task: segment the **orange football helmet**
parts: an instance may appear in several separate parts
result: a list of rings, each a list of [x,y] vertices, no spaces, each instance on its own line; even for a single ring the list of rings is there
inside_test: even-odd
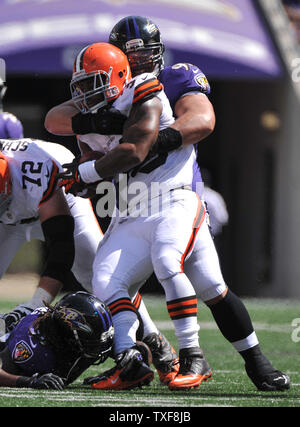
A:
[[[74,63],[72,79],[70,84],[70,88],[73,101],[83,114],[94,112],[102,108],[115,99],[122,93],[124,86],[132,79],[130,68],[127,57],[119,48],[108,43],[95,43],[84,47],[77,56]]]
[[[11,177],[9,165],[6,156],[4,155],[0,152],[0,216],[3,214],[10,204],[12,199],[11,192],[12,191],[11,186]]]

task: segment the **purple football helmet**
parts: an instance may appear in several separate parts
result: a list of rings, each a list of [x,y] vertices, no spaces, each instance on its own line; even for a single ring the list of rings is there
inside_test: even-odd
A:
[[[0,139],[4,139],[17,138],[15,139],[23,138],[23,127],[21,122],[13,114],[6,112],[0,112]]]

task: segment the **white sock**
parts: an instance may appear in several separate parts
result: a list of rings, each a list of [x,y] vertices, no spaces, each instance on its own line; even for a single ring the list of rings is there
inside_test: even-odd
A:
[[[132,347],[136,344],[136,332],[138,328],[139,324],[138,318],[135,313],[128,311],[124,311],[118,313],[113,316],[113,322],[115,334],[114,337],[114,354],[116,355]]]
[[[169,313],[174,325],[175,330],[175,334],[178,340],[179,349],[194,347],[199,347],[199,336],[198,338],[199,327],[196,314],[197,312],[197,307],[196,307],[193,314],[187,315],[187,317],[182,316],[180,319],[173,319],[176,317],[176,313]],[[197,300],[194,289],[186,275],[182,273],[178,273],[170,278],[160,281],[164,289],[166,297],[167,305],[172,304],[172,301],[180,302],[180,300],[184,300],[189,297],[193,303]],[[184,308],[184,305],[178,309]]]
[[[138,311],[141,317],[143,322],[144,332],[143,338],[144,338],[151,333],[156,333],[158,334],[159,332],[157,328],[151,318],[145,305],[143,301],[142,300],[139,308]]]
[[[199,338],[198,333],[200,328],[197,322],[197,318],[193,317],[182,318],[184,319],[173,320],[175,328],[175,334],[178,340],[179,350],[184,348],[199,347]]]

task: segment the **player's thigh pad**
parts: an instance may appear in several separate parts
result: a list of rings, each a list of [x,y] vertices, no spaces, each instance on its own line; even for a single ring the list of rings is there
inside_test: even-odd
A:
[[[100,243],[93,265],[93,291],[97,297],[108,303],[127,295],[132,295],[136,290],[136,284],[144,282],[151,274],[153,270],[150,253],[150,245],[148,241],[144,239],[142,233],[138,233],[138,224],[134,221],[126,221],[114,228],[112,232],[106,238],[104,244]]]
[[[183,268],[183,262],[192,252],[196,236],[203,221],[205,213],[203,206],[198,196],[191,191],[185,190],[181,190],[172,195],[172,199],[169,208],[163,211],[153,230],[152,247],[151,254],[153,263],[153,267],[158,280],[162,280],[167,279],[181,272]]]
[[[189,258],[184,262],[184,272],[190,280],[196,292],[197,296],[204,301],[208,301],[222,294],[227,289],[221,270],[217,252],[206,222],[204,222],[198,232],[193,252]]]

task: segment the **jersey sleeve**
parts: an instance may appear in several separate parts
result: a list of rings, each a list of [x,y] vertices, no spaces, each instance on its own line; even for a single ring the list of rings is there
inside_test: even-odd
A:
[[[192,64],[184,63],[179,63],[172,66],[169,66],[163,69],[159,76],[159,80],[160,80],[164,87],[165,92],[170,102],[172,109],[174,110],[175,105],[179,98],[184,95],[190,92],[199,92],[208,95],[210,92],[210,86],[208,81],[204,73],[196,66]]]
[[[142,100],[150,99],[153,95],[154,96],[159,92],[163,90],[163,84],[152,74],[142,74],[135,79],[134,92],[133,96],[132,105]]]
[[[44,203],[51,198],[53,194],[57,187],[57,181],[56,176],[59,171],[59,167],[53,160],[46,162],[45,167],[46,171],[45,172],[45,177],[46,179],[44,185],[44,191],[41,199],[39,203],[39,207]]]

